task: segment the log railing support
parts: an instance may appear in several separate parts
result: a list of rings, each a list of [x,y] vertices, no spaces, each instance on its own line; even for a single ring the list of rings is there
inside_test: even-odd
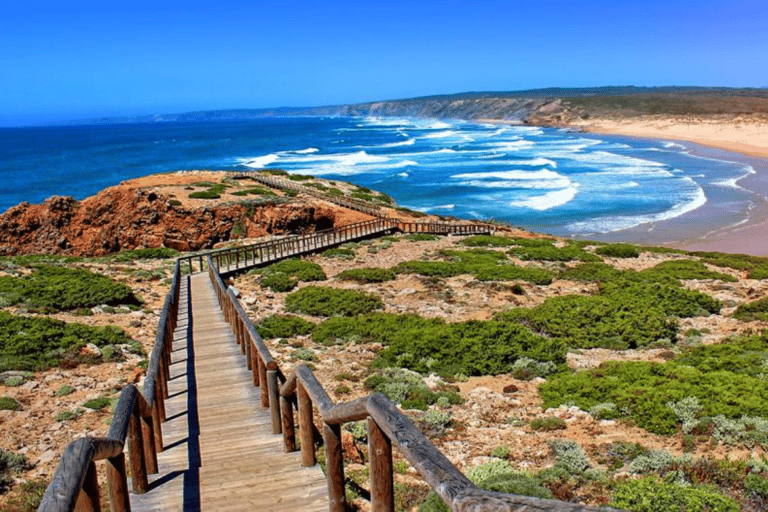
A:
[[[370,460],[370,478],[371,502],[372,510],[379,512],[394,512],[394,496],[392,450],[391,442],[372,418],[368,417],[367,422],[369,456]]]
[[[302,458],[302,466],[308,467],[315,465],[316,461],[314,442],[314,429],[312,403],[310,398],[302,383],[298,381],[297,386],[297,394],[300,432],[300,439]]]
[[[341,439],[341,425],[333,425],[323,424],[323,437],[326,453],[326,474],[329,498],[329,510],[332,512],[344,512],[346,508],[345,485],[342,448]]]
[[[83,484],[77,502],[75,509],[79,512],[101,512],[98,479],[95,464],[92,460],[88,466]]]
[[[131,512],[125,464],[125,455],[121,453],[115,457],[107,459],[107,479],[109,488],[110,502],[110,512]]]

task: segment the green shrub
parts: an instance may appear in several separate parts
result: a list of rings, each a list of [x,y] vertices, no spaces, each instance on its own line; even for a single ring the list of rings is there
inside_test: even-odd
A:
[[[208,190],[192,192],[189,195],[190,198],[210,199],[216,199],[220,198],[226,187],[224,184],[214,184],[207,182],[197,183],[192,186],[209,186]]]
[[[500,459],[496,459],[472,468],[466,472],[466,476],[478,487],[488,491],[547,499],[552,499],[553,495],[542,483],[541,479],[528,474],[515,471],[509,463]],[[431,492],[419,507],[419,512],[449,512],[448,508],[435,492]]]
[[[508,237],[487,235],[475,235],[463,239],[459,244],[470,247],[506,247],[511,245],[516,242]]]
[[[310,349],[306,348],[298,348],[292,351],[291,356],[294,360],[313,361],[317,361],[317,357],[314,352]]]
[[[768,481],[767,479],[755,474],[749,474],[744,480],[744,489],[749,493],[764,498],[768,498]]]
[[[728,282],[737,282],[736,278],[730,275],[709,270],[704,264],[698,261],[687,259],[677,259],[663,262],[641,272],[643,274],[664,277],[670,277],[676,279],[716,279]]]
[[[621,441],[617,441],[603,446],[597,458],[598,462],[607,466],[609,471],[616,471],[635,460],[639,457],[648,455],[650,453],[648,449],[638,443]]]
[[[768,321],[768,297],[763,297],[763,298],[747,303],[739,305],[733,315],[736,318],[743,321],[753,321],[757,320],[762,321]]]
[[[640,252],[636,246],[629,244],[610,244],[608,245],[601,245],[595,249],[595,253],[604,256],[620,258],[639,258]]]
[[[549,442],[551,448],[555,455],[556,465],[562,468],[571,475],[581,475],[591,467],[590,461],[586,453],[582,447],[574,441],[568,440],[553,440]]]
[[[14,375],[6,378],[3,383],[4,386],[9,387],[17,387],[21,385],[24,381],[23,377],[18,375]]]
[[[496,447],[491,451],[490,456],[493,457],[505,460],[508,459],[511,454],[511,449],[509,446],[501,445]]]
[[[451,277],[465,273],[465,268],[452,262],[440,261],[418,261],[417,260],[398,263],[392,270],[401,274],[417,274],[425,276],[446,277]]]
[[[514,247],[507,252],[523,260],[560,261],[571,261],[576,260],[584,262],[601,262],[602,258],[592,253],[586,252],[575,244],[570,244],[560,248],[550,245],[518,247]]]
[[[748,416],[764,418],[768,417],[768,382],[748,376],[726,371],[704,371],[672,362],[662,363],[638,362],[612,362],[608,361],[597,368],[572,374],[559,374],[552,377],[538,388],[544,402],[543,408],[555,407],[567,402],[572,402],[585,411],[599,403],[614,402],[622,415],[632,418],[640,427],[658,434],[672,434],[678,431],[679,422],[673,411],[667,404],[694,396],[698,399],[702,409],[700,416],[713,418],[721,415],[728,420]]]
[[[396,275],[392,270],[377,268],[359,268],[342,271],[337,277],[342,280],[352,280],[361,284],[370,283],[376,283],[383,282],[395,279]]]
[[[107,257],[113,261],[122,262],[128,262],[138,260],[175,258],[178,254],[176,250],[166,247],[162,247],[158,248],[147,248],[123,251]]]
[[[21,406],[19,402],[13,398],[8,396],[2,396],[0,399],[0,410],[7,410],[14,411],[19,410]]]
[[[63,385],[56,391],[55,396],[60,397],[68,395],[74,392],[75,390],[73,387],[65,384],[66,385]]]
[[[532,267],[520,267],[513,264],[505,264],[490,268],[485,268],[479,271],[475,276],[479,281],[505,281],[520,280],[540,285],[547,285],[551,283],[554,275],[549,271],[543,269]]]
[[[535,431],[546,431],[563,430],[567,428],[566,422],[560,418],[554,417],[548,417],[544,418],[536,418],[532,420],[529,424],[530,428]]]
[[[245,189],[232,192],[232,195],[239,196],[255,195],[268,196],[275,196],[276,194],[270,190],[257,186],[253,186],[255,187],[250,187]]]
[[[5,492],[13,481],[13,476],[20,474],[32,467],[28,462],[26,458],[23,454],[17,454],[6,450],[0,449],[0,493]]]
[[[513,241],[514,245],[522,247],[550,247],[554,246],[554,241],[550,239],[542,238],[514,238]]]
[[[574,267],[564,270],[558,277],[562,279],[577,281],[590,282],[606,281],[613,280],[620,276],[622,272],[611,265],[603,263],[583,263]]]
[[[654,477],[638,479],[627,479],[617,483],[610,506],[622,509],[640,512],[678,512],[682,511],[691,512],[739,512],[739,506],[733,499],[723,496],[711,487],[703,486],[698,487],[681,485],[664,481]]]
[[[423,241],[434,241],[439,239],[440,237],[436,235],[424,233],[415,233],[409,234],[404,236],[403,238],[410,241],[414,242]]]
[[[512,366],[511,373],[514,378],[521,380],[530,380],[536,377],[542,377],[555,372],[557,370],[557,366],[553,361],[540,362],[527,357],[522,357],[517,359]]]
[[[386,345],[390,343],[396,333],[409,330],[427,328],[431,326],[440,326],[444,324],[443,320],[433,319],[425,319],[414,314],[397,314],[378,312],[351,317],[336,317],[325,320],[313,330],[313,339],[316,343],[327,345],[350,342],[363,343],[381,343]]]
[[[22,370],[37,371],[57,366],[65,359],[75,362],[85,362],[84,358],[78,354],[78,350],[88,342],[100,347],[130,343],[130,340],[122,329],[114,326],[96,327],[73,323],[67,323],[53,318],[16,316],[0,310],[0,371],[13,370]]]
[[[299,281],[306,282],[322,281],[327,279],[327,278],[321,266],[315,263],[304,260],[292,258],[281,261],[270,265],[262,269],[255,271],[267,275],[274,273],[282,273],[293,277]]]
[[[55,417],[55,420],[60,422],[63,421],[67,421],[75,419],[79,417],[82,413],[82,409],[74,409],[76,410],[66,411],[68,410],[58,412]]]
[[[373,364],[377,366],[394,366],[405,367],[420,372],[435,372],[445,375],[495,375],[509,372],[516,360],[524,357],[543,362],[550,361],[558,365],[565,362],[566,346],[560,342],[534,334],[520,325],[494,321],[472,321],[447,324],[436,321],[419,327],[397,331],[392,334],[390,344],[379,353]]]
[[[68,310],[105,304],[138,303],[138,299],[133,294],[131,289],[125,285],[83,269],[77,269],[49,266],[39,266],[32,274],[22,277],[0,276],[0,296],[8,305],[21,304],[30,309],[44,312]]]
[[[86,401],[83,405],[85,407],[94,410],[99,410],[103,409],[107,407],[111,404],[111,398],[106,396],[102,396],[97,398]]]
[[[451,418],[449,413],[432,409],[419,416],[417,422],[422,432],[429,438],[442,436],[445,432],[450,424]]]
[[[763,279],[768,278],[768,258],[762,257],[739,254],[728,254],[716,252],[691,252],[690,255],[697,256],[704,262],[717,266],[747,271],[748,275],[747,277],[751,279]]]
[[[328,258],[333,258],[350,259],[356,256],[356,252],[354,250],[347,248],[334,248],[326,250],[321,255]]]
[[[261,337],[266,339],[273,338],[288,338],[290,337],[310,334],[316,325],[295,315],[272,315],[262,320],[256,327],[257,331]]]
[[[273,272],[266,275],[261,279],[260,284],[261,288],[268,288],[275,292],[287,292],[293,290],[298,284],[297,280],[282,272]]]
[[[675,362],[679,364],[694,367],[703,372],[727,371],[737,374],[743,374],[762,379],[762,374],[768,373],[766,366],[768,359],[768,332],[760,335],[733,337],[726,340],[721,343],[692,347],[687,349],[675,358]]]
[[[352,316],[370,312],[383,307],[382,301],[377,295],[351,290],[339,289],[326,287],[308,286],[287,296],[285,302],[286,311],[299,312],[314,316]]]
[[[438,399],[438,395],[430,390],[418,374],[399,368],[386,368],[366,378],[364,383],[366,387],[374,392],[384,393],[394,404],[399,404],[405,409],[415,409],[424,410]]]

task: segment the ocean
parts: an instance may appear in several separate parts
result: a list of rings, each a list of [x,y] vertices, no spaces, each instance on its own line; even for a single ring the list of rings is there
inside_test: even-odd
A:
[[[559,235],[603,239],[640,229],[647,231],[673,220],[685,224],[686,235],[701,236],[716,227],[734,226],[747,221],[750,210],[764,197],[739,186],[739,181],[756,171],[747,163],[726,157],[712,158],[693,151],[684,143],[578,133],[560,129],[475,123],[462,121],[347,117],[278,117],[209,123],[171,123],[18,128],[0,128],[0,212],[23,201],[41,202],[51,195],[71,195],[80,200],[120,181],[153,173],[198,169],[223,170],[278,168],[292,173],[311,174],[334,180],[343,180],[388,193],[402,206],[430,213],[470,219],[494,219],[532,230]]]

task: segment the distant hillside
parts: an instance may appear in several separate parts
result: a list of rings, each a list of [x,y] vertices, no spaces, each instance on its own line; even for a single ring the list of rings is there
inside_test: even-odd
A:
[[[469,92],[341,105],[313,107],[284,107],[260,109],[235,109],[124,117],[114,117],[84,120],[65,124],[124,124],[170,122],[217,122],[279,116],[314,115],[374,115],[464,119],[468,120],[489,119],[540,125],[563,125],[576,118],[599,117],[633,117],[641,115],[723,115],[768,114],[768,88],[682,87],[672,86],[658,87],[607,86],[586,88],[550,88],[500,92]]]

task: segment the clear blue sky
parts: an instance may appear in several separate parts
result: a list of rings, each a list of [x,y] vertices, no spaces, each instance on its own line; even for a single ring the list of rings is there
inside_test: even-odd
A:
[[[768,86],[768,4],[765,0],[523,1],[304,1],[264,2],[255,1],[107,2],[0,0],[0,125],[17,125],[65,119],[232,108],[322,105],[468,91],[512,90],[553,86],[648,85]]]

